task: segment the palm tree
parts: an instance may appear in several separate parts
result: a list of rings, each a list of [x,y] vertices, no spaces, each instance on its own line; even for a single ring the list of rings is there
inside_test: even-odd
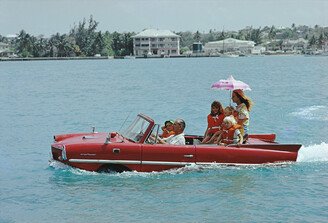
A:
[[[197,43],[198,42],[201,40],[201,34],[198,30],[194,35],[194,39]]]
[[[85,17],[82,22],[79,22],[79,25],[74,27],[70,32],[70,36],[74,37],[76,45],[78,46],[80,50],[82,55],[92,56],[94,55],[94,51],[92,48],[93,42],[94,42],[97,35],[96,31],[97,25],[98,27],[98,22],[95,21],[91,15],[89,19],[89,22],[88,27],[86,27],[87,23]]]
[[[101,31],[97,33],[95,38],[91,46],[92,55],[101,54],[101,53],[103,50],[105,46],[105,44],[103,36],[101,32]]]
[[[224,40],[226,37],[226,35],[224,31],[222,31],[218,38],[220,40]]]
[[[311,48],[315,47],[315,46],[317,42],[317,41],[314,35],[310,38],[309,42],[309,46],[313,47]]]
[[[268,38],[271,40],[275,39],[276,35],[276,29],[273,25],[270,29],[269,33],[268,34]]]
[[[28,57],[32,55],[32,43],[31,36],[23,30],[21,30],[17,38],[16,43],[17,47],[16,48],[18,54],[23,57]]]
[[[124,51],[124,55],[131,55],[133,52],[133,41],[132,36],[133,34],[129,32],[130,33],[124,33],[123,35],[122,42],[125,53]]]
[[[121,50],[122,48],[122,44],[121,40],[120,35],[118,32],[114,32],[112,36],[112,40],[111,47],[113,50],[114,51],[114,55],[120,55]]]
[[[254,41],[256,44],[257,45],[261,43],[262,41],[261,32],[261,28],[257,28],[259,29],[252,29],[251,33],[250,40]]]

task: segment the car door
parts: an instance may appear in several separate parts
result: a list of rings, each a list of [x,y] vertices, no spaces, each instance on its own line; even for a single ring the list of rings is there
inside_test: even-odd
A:
[[[141,167],[142,171],[148,172],[153,171],[161,171],[174,168],[178,168],[195,163],[195,146],[191,145],[180,145],[158,144],[142,144],[142,151],[141,160],[142,158]]]
[[[131,170],[133,170],[140,171],[141,163],[141,144],[133,143],[112,143],[107,146],[105,154],[106,159],[104,160],[109,164],[117,164],[125,166]]]

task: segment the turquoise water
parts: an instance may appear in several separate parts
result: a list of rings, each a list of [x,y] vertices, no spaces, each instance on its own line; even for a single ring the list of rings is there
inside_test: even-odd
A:
[[[273,56],[269,57],[167,59],[59,61],[0,62],[0,154],[0,222],[283,222],[328,222],[328,208],[328,137],[328,57]],[[212,83],[231,75],[251,85],[252,91],[246,92],[255,102],[251,115],[251,132],[265,133],[276,132],[278,141],[285,143],[303,143],[297,162],[292,164],[236,167],[232,166],[192,166],[160,173],[142,173],[102,174],[73,169],[51,160],[50,147],[53,134],[91,131],[93,125],[100,132],[119,131],[140,112],[153,117],[158,124],[168,119],[183,118],[187,122],[186,134],[203,134],[206,127],[206,118],[213,100],[219,100],[225,105],[229,105],[229,91],[216,91],[209,89]]]

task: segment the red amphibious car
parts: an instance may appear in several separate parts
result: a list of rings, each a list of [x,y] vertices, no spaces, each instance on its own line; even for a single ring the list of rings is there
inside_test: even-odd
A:
[[[275,134],[251,134],[247,144],[222,146],[207,144],[198,144],[202,140],[202,136],[190,135],[185,135],[186,145],[178,145],[156,144],[156,139],[159,134],[160,126],[154,122],[154,120],[144,114],[139,114],[132,124],[124,132],[98,133],[96,132],[86,133],[65,134],[53,136],[55,141],[51,146],[53,159],[74,167],[90,171],[110,172],[135,171],[145,172],[160,171],[181,167],[192,164],[202,165],[215,164],[262,164],[280,162],[296,161],[301,144],[278,144],[275,140]],[[157,137],[148,137],[151,135]]]

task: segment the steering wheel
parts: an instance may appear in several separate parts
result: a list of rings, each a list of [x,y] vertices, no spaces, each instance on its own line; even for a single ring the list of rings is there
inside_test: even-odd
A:
[[[139,143],[140,140],[144,135],[143,131],[140,131],[135,137],[135,141],[138,141]]]
[[[146,143],[151,144],[155,144],[156,139],[157,139],[155,135],[152,134],[147,138]]]

